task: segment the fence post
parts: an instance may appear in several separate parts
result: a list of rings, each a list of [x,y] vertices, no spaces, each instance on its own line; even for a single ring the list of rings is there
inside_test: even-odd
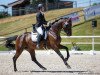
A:
[[[92,22],[92,35],[94,36],[94,28],[97,27],[97,21],[93,19]],[[94,38],[93,36],[92,39],[92,50],[91,51],[92,55],[95,55],[94,50],[95,52],[94,47],[95,44],[94,43]]]
[[[94,36],[93,38],[94,34],[94,27],[92,31],[93,35],[92,33],[93,37],[92,35],[92,50],[90,50],[90,54],[93,55],[95,55],[96,54],[94,48],[94,44],[95,46],[94,41]]]
[[[94,38],[93,36],[92,39],[92,49],[94,52]],[[93,31],[93,35],[94,37],[94,27],[92,31]]]

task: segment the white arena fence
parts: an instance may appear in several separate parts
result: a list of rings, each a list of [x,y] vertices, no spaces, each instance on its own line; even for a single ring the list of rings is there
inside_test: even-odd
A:
[[[6,37],[0,37],[0,39],[4,39]]]
[[[61,36],[61,38],[65,38],[68,39],[69,38],[74,39],[78,38],[77,39],[83,38],[88,39],[92,39],[92,42],[76,42],[76,44],[91,44],[92,46],[92,50],[90,50],[90,54],[94,55],[94,50],[95,52],[94,47],[95,44],[100,44],[99,40],[98,42],[94,42],[95,37],[96,38],[100,38],[100,36]],[[72,42],[61,42],[61,44],[72,44]],[[53,52],[50,50],[49,49],[48,54],[51,54]],[[0,37],[0,40],[4,39],[6,37]],[[0,44],[2,44],[2,41],[0,41]],[[79,52],[77,51],[73,53]]]
[[[91,44],[92,46],[92,50],[94,50],[94,44],[100,44],[100,42],[94,42],[95,37],[96,38],[100,38],[100,36],[61,36],[61,38],[72,38],[73,39],[78,38],[76,39],[80,38],[78,39],[83,38],[91,38],[92,40],[92,42],[76,42],[76,44]],[[1,40],[7,37],[0,37],[0,44],[3,42]],[[62,42],[62,44],[73,44],[70,42]]]
[[[100,38],[100,36],[60,36],[63,38],[78,38],[76,39],[80,38],[78,39],[83,38],[88,38],[92,39],[92,42],[79,42],[75,44],[91,44],[92,46],[92,50],[94,50],[94,45],[96,44],[100,44],[100,42],[94,42],[95,37],[96,38]],[[62,44],[70,44],[72,43],[62,42]]]

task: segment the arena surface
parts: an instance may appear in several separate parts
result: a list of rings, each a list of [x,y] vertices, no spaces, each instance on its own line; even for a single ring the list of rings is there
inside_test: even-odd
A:
[[[65,66],[63,62],[60,58],[56,53],[52,52],[50,54],[46,51],[36,51],[36,55],[37,59],[41,64],[47,68],[48,69],[43,71],[42,69],[41,69],[33,62],[31,60],[30,54],[26,51],[24,51],[18,59],[17,62],[17,67],[18,71],[16,72],[13,71],[13,65],[12,58],[14,55],[14,53],[10,53],[10,55],[8,52],[4,53],[1,52],[0,55],[0,75],[100,75],[100,52],[96,52],[96,55],[85,54],[81,53],[71,53],[70,56],[68,63],[70,64],[71,68],[72,69],[69,69]],[[65,57],[66,56],[66,52],[63,51],[62,53]]]

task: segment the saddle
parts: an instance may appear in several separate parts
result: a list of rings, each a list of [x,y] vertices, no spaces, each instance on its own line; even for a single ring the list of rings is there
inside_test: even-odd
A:
[[[37,38],[38,34],[35,27],[35,24],[32,24],[33,28],[33,32],[31,32],[31,38],[33,42],[37,42]],[[44,33],[43,31],[43,35],[41,39],[42,40],[47,39],[45,37],[45,31],[47,32],[48,32],[51,27],[51,25],[47,26],[49,27],[45,27],[45,29]],[[47,35],[47,34],[46,33],[46,35]]]
[[[38,33],[34,32],[36,33],[31,32],[31,38],[33,42],[37,42],[37,37]]]

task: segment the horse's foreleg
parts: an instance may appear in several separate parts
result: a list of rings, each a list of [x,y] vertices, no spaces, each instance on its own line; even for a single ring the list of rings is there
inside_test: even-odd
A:
[[[67,47],[66,46],[60,45],[60,49],[65,49],[67,53],[67,58],[66,56],[65,61],[67,61],[69,59],[70,55]]]
[[[16,50],[16,54],[14,55],[13,59],[14,71],[17,71],[16,64],[16,62],[18,58],[22,52],[21,50],[19,51]]]
[[[64,63],[67,67],[68,68],[72,68],[70,66],[66,61],[61,53],[57,47],[53,47],[54,51],[58,54],[63,61]]]
[[[63,61],[65,64],[65,60],[64,57],[59,50],[60,49],[56,46],[52,46],[52,48],[58,55]]]
[[[65,65],[69,68],[71,68],[69,64],[68,65],[67,61],[69,58],[70,57],[68,49],[66,46],[60,45],[59,48],[62,49],[66,49],[67,55],[67,57],[65,59]]]
[[[59,50],[58,48],[57,50],[54,50],[60,57],[65,63],[65,60],[63,56]]]
[[[32,60],[33,61],[41,68],[44,70],[46,70],[46,68],[41,65],[37,60],[35,56],[35,51],[34,50],[30,50],[29,52],[31,56]]]

